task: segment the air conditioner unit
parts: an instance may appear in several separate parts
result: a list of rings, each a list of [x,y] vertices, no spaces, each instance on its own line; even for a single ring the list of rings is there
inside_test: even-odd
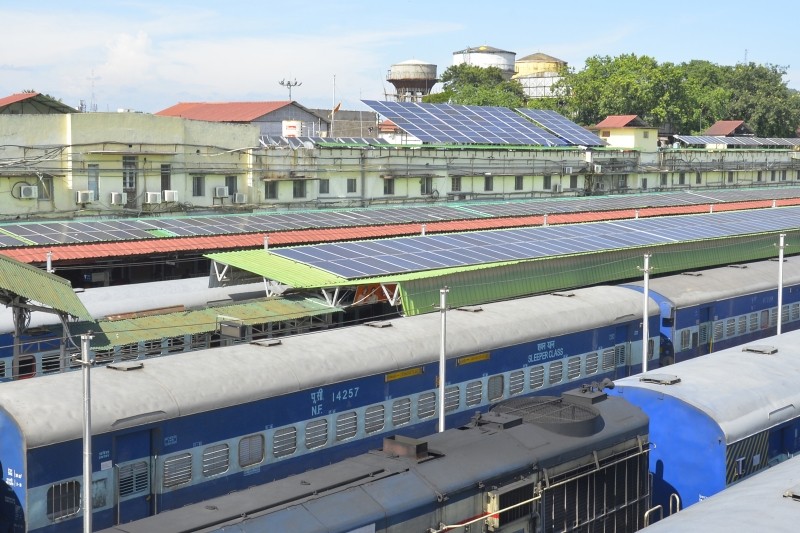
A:
[[[36,199],[38,196],[38,186],[22,185],[20,188],[20,199]]]
[[[145,198],[145,202],[143,203],[150,204],[156,204],[161,203],[161,193],[159,192],[147,192]]]
[[[594,173],[601,173],[602,171],[602,165],[598,164],[593,165]]]
[[[247,198],[245,193],[240,193],[238,192],[234,194],[234,198],[233,203],[238,204],[244,204],[247,202]]]
[[[88,190],[83,191],[76,191],[76,203],[89,203],[94,201],[94,191]]]
[[[228,187],[226,186],[216,186],[218,187],[214,187],[214,197],[225,197],[229,196]]]
[[[163,198],[165,202],[177,202],[178,200],[178,191],[174,190],[164,190],[163,193]]]
[[[558,193],[562,192],[562,185],[560,184],[554,184],[552,187],[552,192],[554,193]]]
[[[111,205],[123,205],[127,203],[127,193],[123,192],[110,192],[110,201]]]
[[[573,170],[573,167],[569,166],[565,166],[564,165],[562,174],[572,174]]]

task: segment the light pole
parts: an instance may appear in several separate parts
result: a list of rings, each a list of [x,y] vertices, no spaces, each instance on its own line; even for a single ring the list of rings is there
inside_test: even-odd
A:
[[[279,82],[280,85],[288,88],[289,96],[289,100],[292,101],[292,88],[298,86],[302,85],[302,82],[299,82],[295,79],[292,80],[284,79]]]

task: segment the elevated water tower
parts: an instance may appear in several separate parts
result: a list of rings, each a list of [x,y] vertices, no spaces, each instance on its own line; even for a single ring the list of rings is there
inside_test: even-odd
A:
[[[491,67],[498,67],[506,80],[510,80],[515,72],[515,61],[516,53],[485,45],[475,47],[470,47],[453,53],[453,65],[467,64],[484,68]]]
[[[387,75],[387,79],[395,88],[395,95],[387,95],[387,99],[393,99],[399,102],[421,102],[423,96],[428,95],[433,87],[437,82],[437,65],[411,59],[392,65]]]

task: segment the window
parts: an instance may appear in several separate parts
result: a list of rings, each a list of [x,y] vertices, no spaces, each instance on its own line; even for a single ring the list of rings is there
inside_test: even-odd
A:
[[[328,434],[328,420],[323,418],[307,422],[305,428],[305,447],[308,449],[318,448],[327,444]]]
[[[192,457],[190,453],[184,453],[165,460],[163,470],[163,484],[164,488],[178,486],[187,483],[192,480]]]
[[[667,176],[666,174],[662,174],[660,177],[660,182],[661,186],[666,186],[667,184]]]
[[[318,194],[322,195],[323,194],[328,194],[330,193],[329,186],[330,184],[329,179],[320,179],[319,182],[319,187]]]
[[[796,180],[800,180],[800,170],[796,170],[795,174],[795,178]]]
[[[433,177],[423,177],[420,181],[420,193],[423,195],[428,195],[433,194]]]
[[[700,172],[696,172],[695,179],[695,184],[700,185],[702,184],[702,175]]]
[[[614,348],[607,348],[602,353],[602,367],[603,371],[613,370],[615,366],[614,357]]]
[[[427,392],[419,395],[417,402],[417,418],[422,419],[429,418],[435,414],[436,402],[436,393],[432,392]]]
[[[576,175],[571,175],[570,178],[570,183],[569,187],[572,189],[577,189],[578,185],[578,176]]]
[[[552,176],[550,175],[544,175],[543,178],[543,190],[551,190],[552,186]]]
[[[225,176],[225,185],[228,189],[229,195],[232,196],[237,192],[237,177],[234,175]]]
[[[580,376],[581,372],[581,361],[580,357],[573,357],[568,360],[567,378],[571,380],[576,378]]]
[[[484,178],[484,191],[493,191],[493,176],[489,175],[485,175]]]
[[[47,517],[52,521],[60,520],[75,515],[80,511],[81,487],[79,481],[70,481],[51,486],[47,492]]]
[[[276,431],[273,436],[273,456],[277,458],[289,456],[296,451],[297,443],[297,429],[293,426],[282,428]]]
[[[610,131],[608,130],[602,130],[601,133],[601,137],[606,137],[604,138],[610,137]]]
[[[293,198],[306,198],[306,180],[293,180]]]
[[[37,198],[41,200],[48,200],[52,198],[53,188],[53,176],[42,176],[39,178],[38,189],[38,194]]]
[[[204,477],[209,477],[225,473],[229,467],[229,446],[225,443],[214,445],[208,447],[203,450],[202,459],[202,471]]]
[[[524,389],[524,371],[520,370],[510,372],[509,379],[509,395],[513,396],[522,393]]]
[[[544,366],[538,366],[531,369],[530,374],[530,379],[529,381],[531,389],[537,389],[543,386],[544,382]]]
[[[488,379],[487,388],[487,395],[488,401],[495,401],[503,397],[504,379],[502,375],[496,375],[498,376],[493,376]]]
[[[679,175],[679,185],[685,185],[686,183],[686,177],[685,172],[680,172]]]
[[[200,175],[192,176],[192,196],[196,197],[200,197],[205,196],[204,176]]]
[[[770,181],[776,181],[776,172],[775,170],[771,170],[770,173]]]
[[[556,361],[549,364],[549,384],[553,384],[561,382],[563,378],[563,361]]]
[[[265,181],[265,199],[278,199],[278,181]]]
[[[357,431],[357,416],[355,412],[351,411],[352,412],[343,413],[338,416],[336,420],[336,441],[342,441],[354,437]]]
[[[448,412],[458,409],[460,402],[460,392],[458,386],[452,386],[445,389],[445,411]]]
[[[89,164],[87,168],[87,189],[94,192],[94,198],[97,202],[100,198],[99,193],[99,164]]]
[[[786,181],[787,179],[787,171],[785,170],[781,170],[780,173],[780,180],[782,181]]]
[[[356,193],[357,191],[357,179],[355,178],[348,178],[347,181],[347,193]]]
[[[374,433],[383,429],[385,425],[385,409],[383,405],[375,405],[367,408],[364,415],[365,423],[365,431],[368,433]]]
[[[461,177],[452,177],[451,180],[451,191],[455,192],[459,192],[463,190],[462,189]],[[798,179],[800,179],[800,171],[798,171]]]
[[[757,171],[757,177],[756,181],[759,182],[763,181],[763,176],[762,171]]]
[[[585,370],[586,375],[591,375],[597,373],[598,369],[598,356],[595,352],[591,354],[586,357],[586,372]]]
[[[466,384],[466,406],[476,406],[481,404],[482,398],[482,385],[481,381],[473,381]]]
[[[645,130],[645,131],[642,132],[644,140],[649,138],[649,134],[650,132]]]
[[[383,191],[384,195],[394,195],[395,191],[395,182],[394,178],[387,178],[383,180]]]
[[[523,182],[524,184],[523,176],[515,176],[515,187],[514,185],[515,190],[519,191],[523,190]]]
[[[171,164],[161,164],[160,168],[161,182],[161,190],[171,190]]]
[[[409,423],[411,418],[411,401],[408,397],[407,398],[399,399],[393,402],[392,407],[392,425],[396,427],[402,425]]]
[[[727,176],[727,183],[733,183],[734,181],[734,172],[730,171],[728,171]]]
[[[123,189],[131,190],[136,188],[136,182],[138,171],[137,169],[138,163],[136,156],[123,156]]]
[[[264,437],[258,433],[250,436],[243,437],[239,442],[238,459],[240,467],[245,467],[260,463],[264,457]]]
[[[119,466],[119,493],[120,497],[126,496],[147,491],[148,487],[148,463],[144,461],[135,463]]]

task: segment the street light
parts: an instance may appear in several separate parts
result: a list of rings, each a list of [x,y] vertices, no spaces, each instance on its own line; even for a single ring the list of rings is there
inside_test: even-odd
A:
[[[292,88],[298,86],[302,85],[302,82],[299,82],[295,79],[292,80],[284,79],[279,82],[280,85],[288,88],[289,94],[289,100],[292,101],[292,95],[291,97],[292,89]]]

